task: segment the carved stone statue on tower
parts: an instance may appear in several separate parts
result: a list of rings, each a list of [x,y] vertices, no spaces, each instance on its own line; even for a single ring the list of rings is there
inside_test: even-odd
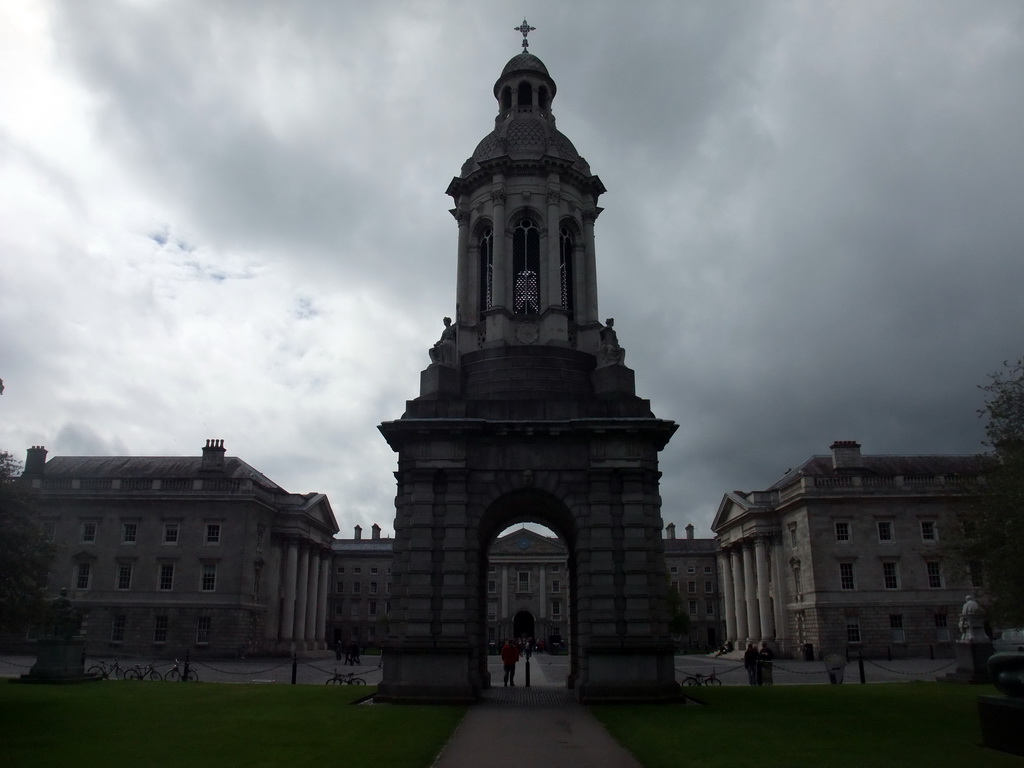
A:
[[[614,329],[614,318],[608,318],[604,327],[600,332],[600,342],[598,364],[599,366],[610,365],[623,365],[625,352],[624,348],[619,345],[616,331]]]
[[[443,320],[445,328],[440,338],[429,351],[429,354],[432,364],[450,366],[454,366],[456,357],[456,332],[450,317],[445,317]]]

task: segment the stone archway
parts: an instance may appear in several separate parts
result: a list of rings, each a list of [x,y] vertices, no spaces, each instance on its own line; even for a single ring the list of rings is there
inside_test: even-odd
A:
[[[513,635],[518,639],[522,639],[535,637],[535,617],[529,611],[523,610],[519,610],[513,617]]]

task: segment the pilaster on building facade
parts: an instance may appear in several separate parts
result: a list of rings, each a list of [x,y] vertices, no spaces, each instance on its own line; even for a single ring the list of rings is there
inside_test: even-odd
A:
[[[55,597],[65,586],[75,608],[82,613],[87,653],[98,655],[138,655],[158,658],[268,654],[313,651],[327,647],[325,634],[332,538],[338,529],[328,498],[320,493],[290,494],[246,462],[226,455],[223,440],[208,440],[199,457],[55,457],[47,461],[45,447],[30,447],[21,481],[33,491],[41,527],[59,547],[48,577],[48,590]]]
[[[945,560],[940,547],[941,532],[950,530],[985,468],[977,455],[863,455],[856,441],[836,441],[829,455],[812,456],[763,491],[725,493],[712,526],[718,542],[726,638],[740,645],[768,641],[783,655],[808,658],[837,653],[874,657],[953,656],[956,620],[965,595],[980,585],[965,583]]]

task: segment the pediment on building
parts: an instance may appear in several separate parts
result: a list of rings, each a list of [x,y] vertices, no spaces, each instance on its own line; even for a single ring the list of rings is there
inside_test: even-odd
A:
[[[546,537],[525,528],[498,538],[491,547],[490,556],[564,556],[568,553],[565,545],[558,539]]]
[[[728,528],[750,513],[751,505],[739,491],[724,494],[711,526],[712,531],[719,533]]]

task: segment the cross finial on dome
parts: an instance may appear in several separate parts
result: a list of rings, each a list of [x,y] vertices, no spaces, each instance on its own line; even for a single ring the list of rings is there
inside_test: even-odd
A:
[[[521,32],[523,36],[522,46],[525,52],[527,51],[529,44],[527,37],[530,32],[535,30],[537,28],[529,26],[525,18],[524,19],[521,26],[512,29],[515,31]]]

